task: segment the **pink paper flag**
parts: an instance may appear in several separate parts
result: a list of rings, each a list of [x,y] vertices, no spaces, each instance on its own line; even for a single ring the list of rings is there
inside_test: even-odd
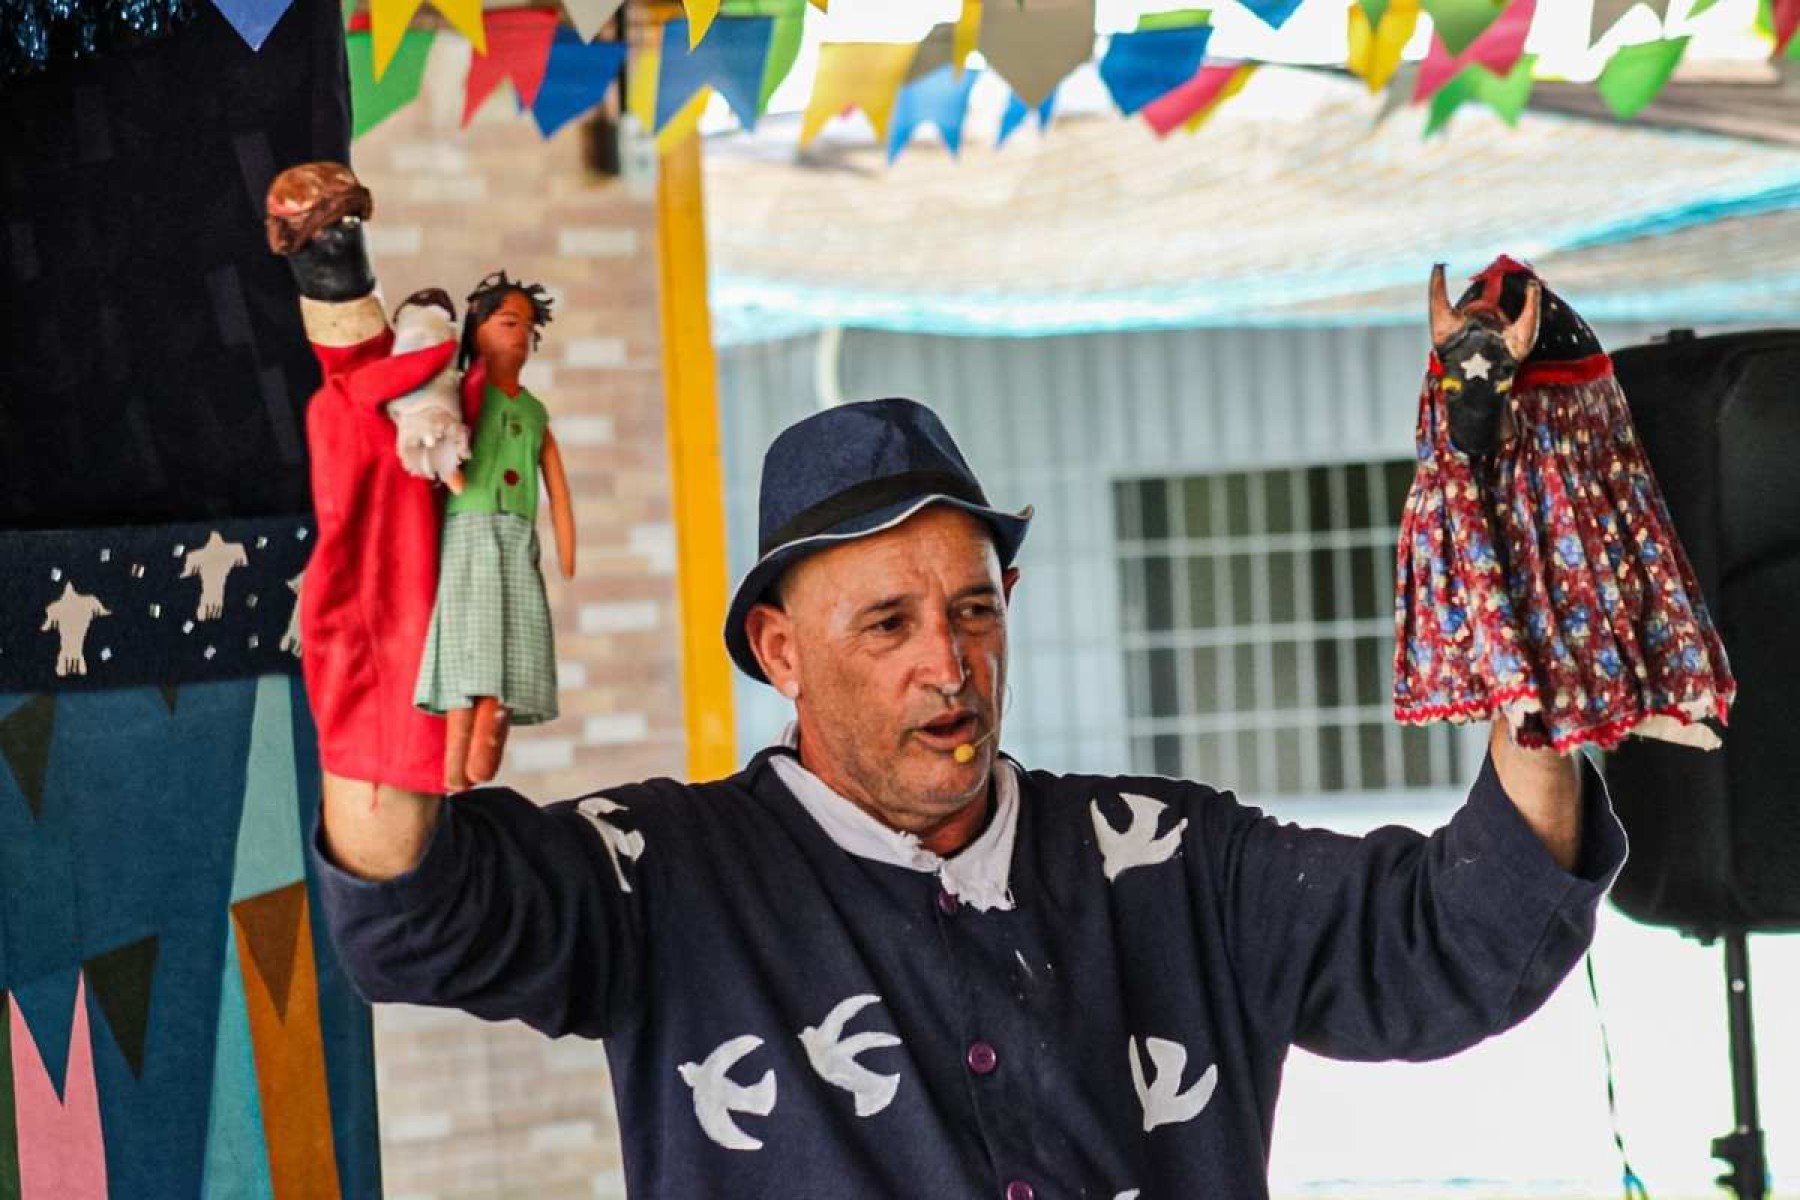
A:
[[[491,10],[486,15],[487,53],[472,53],[466,84],[462,125],[466,127],[475,113],[504,79],[511,79],[521,105],[528,109],[534,104],[545,74],[549,54],[559,21],[555,8]]]
[[[1141,110],[1146,121],[1159,137],[1165,136],[1221,96],[1238,72],[1238,63],[1203,66],[1187,81],[1147,104]]]
[[[15,1096],[20,1200],[107,1200],[106,1168],[84,979],[78,982],[63,1093],[60,1097],[17,1003],[8,1004]]]
[[[1440,34],[1434,32],[1429,52],[1421,65],[1412,101],[1418,103],[1428,99],[1464,69],[1478,64],[1499,77],[1509,74],[1522,55],[1535,12],[1536,0],[1513,0],[1499,17],[1458,55],[1451,55]]]

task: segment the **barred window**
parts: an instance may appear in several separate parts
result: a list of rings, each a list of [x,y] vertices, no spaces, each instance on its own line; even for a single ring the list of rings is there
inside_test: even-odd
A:
[[[1443,788],[1461,781],[1455,732],[1446,727],[1403,728],[1392,720],[1393,576],[1399,520],[1413,472],[1412,459],[1119,481],[1114,487],[1131,752],[1137,770],[1213,782],[1258,797]]]

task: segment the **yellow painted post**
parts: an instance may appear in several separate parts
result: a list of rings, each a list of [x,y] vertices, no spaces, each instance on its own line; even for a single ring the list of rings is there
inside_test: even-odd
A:
[[[731,667],[721,639],[729,588],[716,366],[710,326],[700,137],[688,136],[661,155],[657,180],[659,295],[672,502],[677,538],[677,586],[680,609],[682,679],[689,778],[697,781],[724,777],[736,770]]]

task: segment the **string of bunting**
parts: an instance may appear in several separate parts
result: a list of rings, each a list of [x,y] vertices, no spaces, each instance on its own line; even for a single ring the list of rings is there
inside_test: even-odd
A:
[[[804,146],[833,122],[859,111],[892,161],[922,126],[933,126],[952,155],[959,151],[971,92],[985,69],[1010,90],[996,142],[1002,145],[1033,118],[1041,129],[1052,123],[1059,84],[1096,52],[1094,0],[963,0],[957,20],[941,23],[916,43],[825,42],[820,49],[799,138]],[[1344,5],[1349,26],[1345,68],[1394,104],[1427,105],[1426,136],[1443,128],[1464,104],[1481,104],[1513,124],[1529,102],[1538,58],[1524,52],[1540,0],[1309,0]],[[829,0],[682,0],[686,18],[668,21],[649,43],[633,47],[625,106],[665,148],[694,133],[711,96],[720,95],[742,128],[753,128],[796,61],[808,7],[826,11]],[[561,7],[483,10],[480,0],[428,0],[447,26],[465,37],[471,49],[463,111],[465,126],[505,83],[546,138],[605,100],[626,61],[624,44],[600,37],[624,0],[561,0]],[[1214,29],[1208,9],[1183,9],[1144,16],[1135,28],[1104,38],[1098,76],[1122,116],[1141,118],[1158,136],[1197,130],[1245,84],[1260,64],[1208,57]],[[346,38],[357,136],[416,98],[436,29],[412,23],[425,0],[370,0],[368,15],[352,18]],[[1687,36],[1623,44],[1613,52],[1593,85],[1611,112],[1626,120],[1649,104],[1673,75],[1689,45]],[[1777,56],[1800,60],[1800,0],[1760,0],[1758,23]],[[249,43],[258,47],[290,0],[213,0]],[[1666,22],[1669,0],[1595,0],[1587,44],[1594,45],[1635,6]],[[1239,5],[1273,28],[1282,27],[1307,0],[1220,0]],[[1427,17],[1431,26],[1429,49],[1415,71],[1399,72],[1404,50]],[[1718,0],[1694,0],[1688,16],[1701,15]],[[977,49],[984,65],[969,65]]]

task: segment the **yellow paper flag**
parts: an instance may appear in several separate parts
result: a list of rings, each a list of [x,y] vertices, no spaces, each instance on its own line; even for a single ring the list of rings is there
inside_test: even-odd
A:
[[[370,0],[370,29],[373,53],[373,76],[378,82],[392,61],[414,16],[421,5],[421,0]],[[485,54],[487,50],[481,0],[433,0],[434,5],[452,27],[469,41],[477,53]]]
[[[659,79],[660,54],[657,43],[652,42],[633,48],[627,78],[626,109],[647,132],[654,128]]]
[[[952,57],[955,74],[960,77],[970,54],[976,49],[979,38],[983,0],[963,0],[962,9],[954,27]]]
[[[813,6],[822,12],[828,12],[829,0],[810,0]]]
[[[1185,121],[1181,127],[1185,133],[1192,134],[1206,124],[1225,102],[1242,91],[1248,80],[1257,68],[1257,63],[1245,63],[1237,68],[1230,79],[1223,85],[1217,96]]]
[[[874,128],[878,142],[885,144],[889,116],[917,49],[916,43],[825,43],[820,49],[814,84],[803,118],[800,146],[808,144],[832,118],[851,107],[860,107]]]
[[[687,17],[690,49],[698,46],[718,14],[722,0],[683,0],[683,6]]]
[[[1372,25],[1367,12],[1361,4],[1351,4],[1349,8],[1349,49],[1346,68],[1353,74],[1363,78],[1370,92],[1378,92],[1386,86],[1401,62],[1403,50],[1414,34],[1420,15],[1419,0],[1390,0],[1378,22]]]

